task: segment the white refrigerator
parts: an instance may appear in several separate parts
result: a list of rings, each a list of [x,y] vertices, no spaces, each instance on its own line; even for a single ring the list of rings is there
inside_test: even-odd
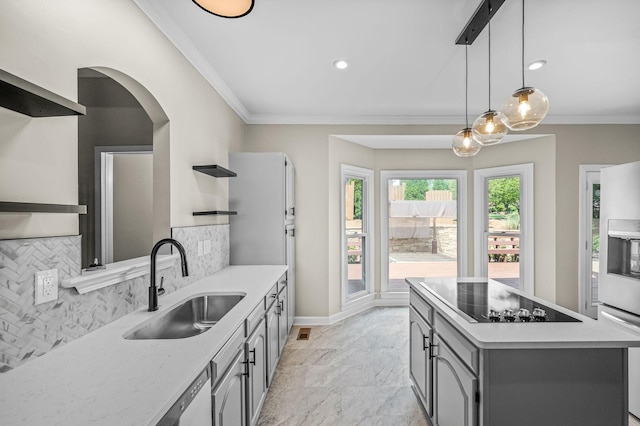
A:
[[[612,325],[640,335],[640,162],[634,162],[601,169],[600,228],[600,257],[599,296],[598,319]],[[640,348],[630,348],[628,357],[629,375],[629,411],[640,418]]]
[[[293,323],[295,307],[295,212],[294,187],[295,169],[293,164],[286,154],[278,152],[261,153],[241,152],[229,154],[229,168],[238,175],[229,180],[229,208],[233,211],[237,211],[237,215],[230,216],[230,264],[235,265],[288,265],[287,275],[288,321],[289,328]]]

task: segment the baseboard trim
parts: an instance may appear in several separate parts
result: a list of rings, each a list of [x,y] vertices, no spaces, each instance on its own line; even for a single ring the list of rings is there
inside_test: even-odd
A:
[[[354,306],[350,306],[347,310],[326,317],[314,316],[296,316],[294,320],[294,325],[301,326],[322,326],[331,325],[350,317],[366,311],[375,307],[391,307],[395,306],[400,307],[409,305],[409,298],[407,293],[407,296],[403,298],[391,298],[368,300],[363,303]]]

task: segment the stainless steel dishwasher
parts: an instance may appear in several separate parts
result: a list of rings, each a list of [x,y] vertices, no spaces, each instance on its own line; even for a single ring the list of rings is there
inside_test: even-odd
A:
[[[177,425],[184,426],[212,426],[211,386],[210,371],[208,366],[192,383],[160,421],[157,426],[173,426]]]

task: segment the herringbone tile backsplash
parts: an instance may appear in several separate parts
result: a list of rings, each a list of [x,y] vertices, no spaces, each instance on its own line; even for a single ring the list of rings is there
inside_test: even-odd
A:
[[[56,301],[34,306],[34,283],[36,271],[58,269],[59,279],[80,275],[80,236],[59,237],[11,240],[0,240],[0,373],[8,371],[57,347],[80,337],[141,307],[148,302],[149,275],[130,280],[81,295],[74,289],[59,288],[59,297]],[[181,242],[187,251],[190,275],[188,279],[176,278],[176,268],[162,271],[165,290],[171,292],[229,265],[229,225],[210,225],[204,226],[172,229],[173,236]],[[208,255],[197,256],[197,241],[211,240],[212,250]]]

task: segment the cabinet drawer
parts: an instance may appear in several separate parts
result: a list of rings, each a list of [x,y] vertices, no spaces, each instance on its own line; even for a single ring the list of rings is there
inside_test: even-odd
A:
[[[265,298],[266,308],[267,309],[275,302],[278,296],[278,285],[276,282],[268,292]]]
[[[222,377],[227,369],[230,365],[238,351],[242,347],[244,340],[244,327],[242,326],[236,330],[232,336],[218,353],[214,357],[211,362],[211,368],[212,386]]]
[[[479,374],[479,350],[438,313],[435,314],[435,331],[449,346],[466,366],[470,368],[475,374]]]
[[[433,313],[434,311],[432,306],[430,305],[415,292],[415,290],[411,289],[410,294],[410,303],[414,308],[430,325],[433,325]]]
[[[264,317],[266,311],[265,306],[265,302],[263,299],[253,310],[249,315],[245,321],[245,337],[249,336]]]

